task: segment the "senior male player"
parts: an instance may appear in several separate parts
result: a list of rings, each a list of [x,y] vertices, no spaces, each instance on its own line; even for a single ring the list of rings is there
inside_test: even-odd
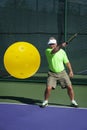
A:
[[[42,104],[42,107],[44,107],[48,105],[48,99],[51,93],[51,90],[56,88],[57,82],[58,81],[60,82],[61,88],[66,88],[71,101],[71,105],[75,107],[79,106],[78,105],[74,98],[74,92],[71,81],[70,80],[70,76],[72,79],[73,75],[73,72],[70,61],[69,60],[66,53],[62,48],[63,47],[65,47],[67,43],[65,43],[65,42],[60,45],[57,44],[57,40],[53,37],[51,37],[48,42],[49,48],[47,48],[45,52],[49,68],[48,74],[47,83],[44,95],[44,100]],[[65,69],[65,65],[68,69],[69,73],[69,76]]]

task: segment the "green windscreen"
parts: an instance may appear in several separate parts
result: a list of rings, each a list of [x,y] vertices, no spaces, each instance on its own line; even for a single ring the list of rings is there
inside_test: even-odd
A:
[[[3,78],[9,77],[8,80],[12,78],[7,72],[4,67],[3,61],[3,57],[6,50],[11,44],[17,41],[22,41],[29,42],[36,46],[40,53],[41,57],[41,65],[37,73],[38,74],[43,75],[43,73],[47,73],[48,69],[48,66],[45,55],[45,50],[48,46],[47,44],[49,37],[53,36],[57,39],[59,44],[60,44],[65,41],[69,38],[76,33],[78,33],[77,37],[71,41],[67,47],[65,49],[72,65],[73,70],[76,76],[77,75],[87,75],[87,42],[86,44],[87,38],[87,2],[86,2],[79,0],[74,1],[72,0],[0,0],[0,71],[0,77]]]
[[[86,43],[87,39],[87,1],[86,4],[84,0],[83,1],[77,0],[74,2],[73,0],[69,0],[72,2],[68,2],[67,11],[68,9],[67,14],[67,36],[70,37],[74,34],[77,33],[77,37],[71,42],[70,46],[67,47],[67,51],[69,54],[70,59],[75,73],[78,74],[87,75],[87,41]]]

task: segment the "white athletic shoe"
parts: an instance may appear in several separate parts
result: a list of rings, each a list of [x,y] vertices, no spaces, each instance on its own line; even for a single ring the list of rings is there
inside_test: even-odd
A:
[[[42,104],[42,107],[44,107],[48,106],[48,100],[44,100]]]
[[[71,105],[74,107],[78,107],[78,105],[76,101],[74,100],[72,100]]]

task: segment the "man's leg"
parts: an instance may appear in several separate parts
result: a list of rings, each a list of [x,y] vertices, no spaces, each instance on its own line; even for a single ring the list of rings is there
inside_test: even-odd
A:
[[[44,107],[48,105],[48,100],[51,93],[52,87],[48,86],[47,86],[45,90],[44,96],[44,100],[42,104],[42,107]]]
[[[68,86],[67,87],[67,91],[71,101],[72,105],[73,106],[77,107],[78,105],[74,99],[74,93],[72,85]]]
[[[67,92],[70,98],[72,106],[77,107],[78,105],[74,99],[74,91],[72,85],[72,84],[68,75],[66,72],[67,71],[63,71],[60,75],[60,79],[59,80],[61,84],[61,85],[64,89],[64,85],[67,89]]]
[[[45,100],[49,100],[48,99],[51,93],[52,87],[48,86],[47,88],[46,86],[45,95],[44,93]]]
[[[42,107],[44,107],[48,105],[48,100],[51,93],[51,90],[56,88],[57,79],[55,78],[55,74],[51,72],[49,72],[48,75],[46,88],[44,94],[44,100],[42,104]]]

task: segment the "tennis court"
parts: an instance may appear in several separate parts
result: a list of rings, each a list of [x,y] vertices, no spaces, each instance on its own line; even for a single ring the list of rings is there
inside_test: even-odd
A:
[[[30,130],[28,129],[37,130],[35,129],[42,130],[46,130],[50,129],[51,130],[55,129],[56,130],[61,129],[70,130],[68,129],[75,130],[86,130],[87,128],[86,122],[87,120],[87,116],[85,116],[87,113],[87,109],[72,109],[68,108],[54,107],[47,107],[43,109],[35,105],[29,105],[7,104],[0,104],[0,129],[7,130],[11,129],[14,130],[20,130],[18,129],[25,130]]]
[[[63,90],[59,87],[61,86],[57,86],[56,90],[52,91],[52,94],[49,100],[49,106],[45,108],[41,108],[40,106],[43,100],[43,96],[45,88],[45,83],[39,83],[19,82],[14,82],[0,81],[0,129],[7,130],[11,129],[16,130],[20,129],[23,130],[27,130],[32,129],[32,130],[36,129],[41,130],[46,130],[50,129],[51,130],[55,129],[56,130],[61,129],[70,130],[86,130],[87,128],[87,122],[86,124],[87,116],[87,103],[86,99],[87,95],[87,87],[84,85],[73,85],[76,97],[76,99],[79,105],[79,108],[74,108],[70,106],[70,101],[68,96],[67,95],[66,90]]]
[[[40,105],[42,102],[44,98],[45,83],[37,83],[21,82],[9,82],[5,81],[7,82],[0,81],[0,102],[7,102],[18,103],[33,104]],[[68,95],[67,97],[66,89],[63,90],[59,87],[61,86],[57,86],[56,90],[52,91],[52,94],[49,100],[49,104],[52,105],[66,106],[70,106],[70,101]],[[87,97],[87,89],[86,85],[73,85],[74,91],[75,91],[76,99],[79,105],[79,107],[83,108],[87,108],[86,95]]]

